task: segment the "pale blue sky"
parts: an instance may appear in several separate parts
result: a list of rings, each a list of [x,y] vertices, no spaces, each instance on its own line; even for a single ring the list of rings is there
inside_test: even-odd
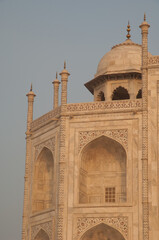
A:
[[[25,152],[25,137],[27,110],[27,99],[25,95],[29,90],[31,81],[33,84],[33,89],[37,96],[35,100],[34,109],[34,118],[38,117],[52,109],[52,100],[53,96],[52,85],[56,71],[60,72],[63,68],[63,61],[67,60],[67,67],[71,75],[69,79],[68,90],[68,102],[83,102],[92,101],[92,96],[85,88],[83,84],[93,78],[100,58],[114,45],[123,41],[126,39],[126,28],[128,20],[130,19],[132,40],[138,43],[142,42],[139,27],[143,19],[144,12],[147,12],[147,20],[151,25],[149,37],[149,51],[155,55],[159,55],[159,0],[135,0],[131,1],[127,0],[64,0],[0,0],[0,66],[0,108],[1,112],[0,129],[0,231],[0,239],[5,240],[21,240],[21,234],[24,176]]]

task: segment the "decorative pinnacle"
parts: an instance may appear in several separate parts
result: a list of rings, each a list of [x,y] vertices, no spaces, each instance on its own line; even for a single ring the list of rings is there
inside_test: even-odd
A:
[[[144,21],[146,21],[146,14],[144,12]]]
[[[58,73],[56,71],[56,80],[58,77]]]
[[[128,40],[131,36],[130,33],[130,31],[131,31],[129,22],[128,20],[127,31],[128,32],[126,36]]]
[[[146,14],[144,12],[144,20],[140,26],[138,26],[142,29],[143,26],[145,29],[146,25],[148,29],[150,26],[146,21]],[[142,33],[144,30],[143,28]]]
[[[26,94],[27,98],[29,96],[34,96],[35,97],[36,96],[32,90],[32,82],[31,84],[29,93]]]
[[[64,61],[64,69],[66,69],[66,61]]]

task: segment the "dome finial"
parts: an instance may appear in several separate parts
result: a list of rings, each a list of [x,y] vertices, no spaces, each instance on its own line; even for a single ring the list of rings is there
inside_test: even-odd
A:
[[[127,31],[128,32],[126,36],[128,40],[131,36],[130,33],[130,31],[131,31],[129,22],[128,20]]]
[[[66,69],[66,61],[64,61],[64,69]]]
[[[32,84],[31,82],[30,91],[32,91]]]
[[[144,13],[144,21],[146,21],[146,13]]]

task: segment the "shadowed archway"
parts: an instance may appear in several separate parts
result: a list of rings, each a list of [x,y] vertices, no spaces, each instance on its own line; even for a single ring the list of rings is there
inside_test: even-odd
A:
[[[50,240],[48,235],[42,228],[38,233],[34,239],[35,240]]]
[[[90,229],[82,236],[80,240],[125,240],[125,239],[120,232],[112,227],[109,226],[103,223],[100,224]]]
[[[105,101],[105,97],[104,92],[100,91],[98,95],[97,96],[97,101]]]
[[[139,89],[139,90],[136,96],[137,99],[142,98],[142,89]]]
[[[112,96],[112,100],[119,100],[130,99],[130,94],[129,96],[128,90],[123,87],[120,86],[114,90]]]
[[[126,154],[125,150],[121,144],[114,140],[110,138],[105,136],[101,136],[87,144],[84,148],[81,154],[80,166],[79,183],[79,203],[117,203],[126,201]]]
[[[44,147],[38,157],[34,167],[33,183],[32,196],[32,213],[37,212],[51,208],[53,206],[53,202],[54,180],[54,162],[52,153],[48,148]]]

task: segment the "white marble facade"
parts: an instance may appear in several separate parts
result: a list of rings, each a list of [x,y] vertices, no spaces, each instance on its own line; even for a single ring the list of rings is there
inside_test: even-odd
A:
[[[94,79],[84,84],[94,96],[94,102],[67,104],[67,83],[69,74],[65,65],[61,75],[62,92],[61,106],[58,106],[58,89],[59,81],[55,79],[54,86],[55,93],[54,100],[54,109],[37,119],[33,121],[33,103],[35,95],[31,89],[28,95],[28,114],[26,138],[26,162],[22,240],[149,240],[159,240],[159,162],[158,155],[159,77],[159,56],[152,56],[146,49],[146,45],[148,25],[145,18],[141,26],[142,36],[142,45],[137,44],[128,39],[124,42],[113,47],[111,51],[103,56],[99,64]]]

